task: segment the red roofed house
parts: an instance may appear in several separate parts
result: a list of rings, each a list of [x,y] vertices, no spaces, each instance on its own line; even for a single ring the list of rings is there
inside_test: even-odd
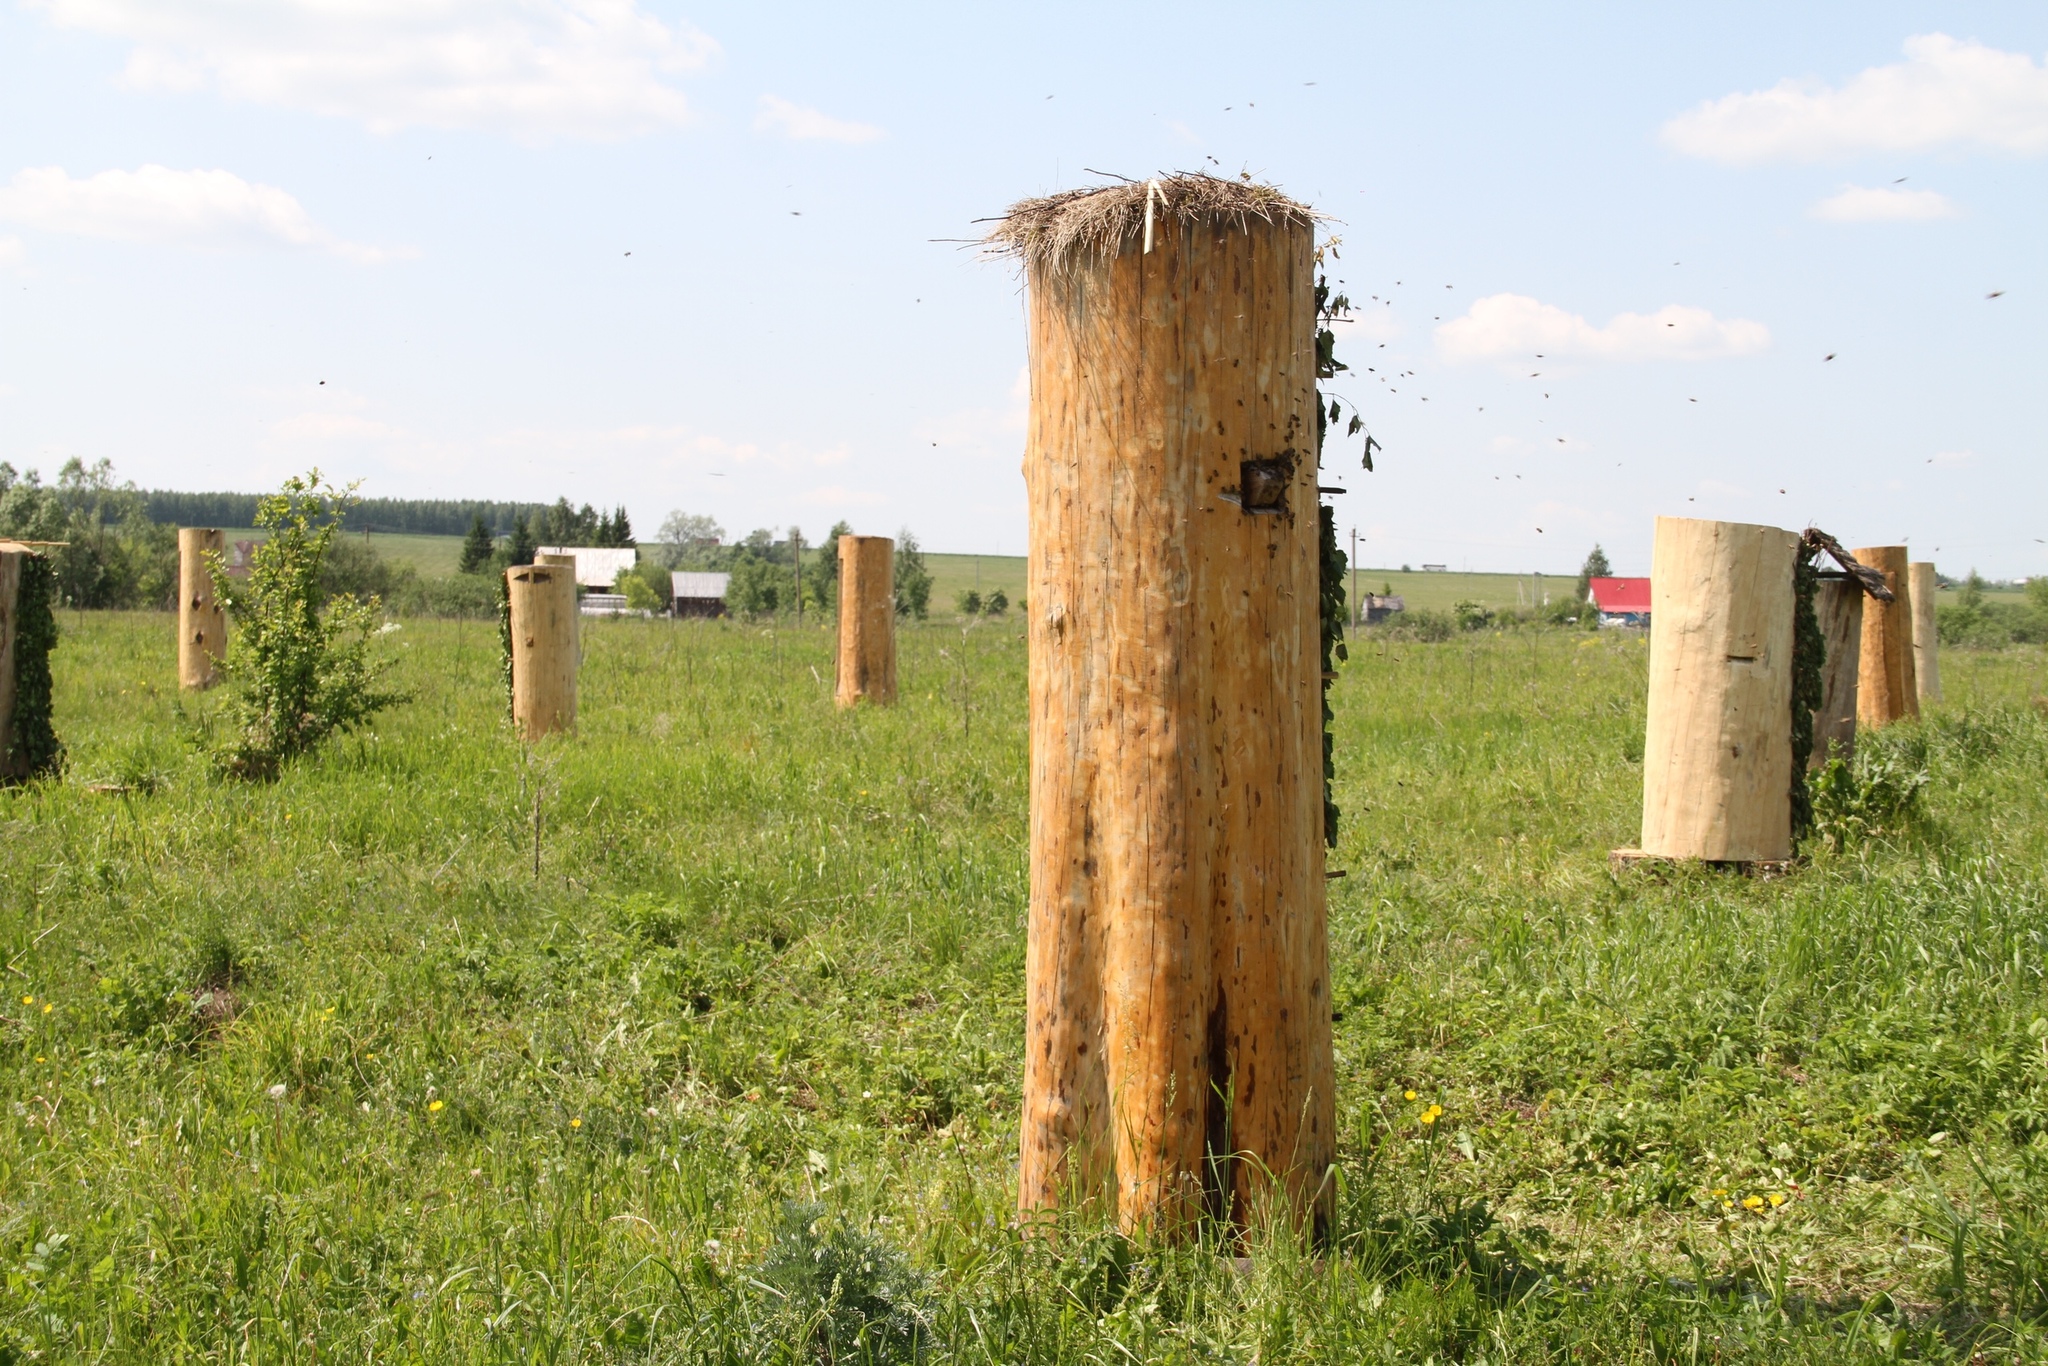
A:
[[[1597,609],[1601,626],[1647,627],[1651,621],[1651,578],[1592,577],[1589,582],[1589,597]]]

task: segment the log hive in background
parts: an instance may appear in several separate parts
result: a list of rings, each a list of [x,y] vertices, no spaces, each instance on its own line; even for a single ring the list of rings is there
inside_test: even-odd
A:
[[[1919,714],[1912,645],[1912,625],[1907,548],[1903,546],[1863,547],[1852,552],[1858,562],[1881,571],[1895,598],[1891,603],[1867,601],[1862,616],[1858,686],[1858,724],[1860,729],[1873,729]]]
[[[1938,639],[1936,609],[1937,582],[1934,563],[1929,562],[1911,562],[1908,567],[1909,592],[1912,626],[1912,648],[1916,702],[1939,702],[1942,698],[1938,666]]]
[[[839,536],[839,624],[836,702],[841,707],[851,707],[864,700],[872,704],[893,704],[897,696],[893,567],[893,541],[887,537],[845,535]]]
[[[225,532],[219,529],[184,527],[178,529],[179,570],[177,678],[182,689],[197,690],[211,687],[217,680],[218,663],[225,657],[227,645],[227,622],[224,610],[218,600],[207,553],[225,554]]]
[[[571,635],[574,646],[574,658],[579,668],[583,655],[581,644],[581,617],[580,606],[581,596],[575,575],[576,561],[574,554],[542,553],[536,555],[533,563],[540,566],[564,568],[568,571],[570,584],[569,591],[576,602],[571,622]]]
[[[996,235],[1026,258],[1031,394],[1025,465],[1029,512],[1030,898],[1020,1204],[1024,1210],[1105,1199],[1122,1227],[1173,1230],[1203,1212],[1241,1223],[1273,1204],[1318,1228],[1328,1226],[1334,1117],[1322,806],[1312,225],[1306,211],[1261,187],[1182,179],[1019,205]],[[1076,210],[1098,226],[1081,242],[1061,230]],[[1249,213],[1217,200],[1266,195]]]
[[[512,716],[522,739],[532,741],[554,732],[574,730],[576,723],[578,646],[576,589],[573,568],[557,565],[533,565],[507,569],[512,655]]]
[[[8,760],[13,748],[17,667],[16,658],[19,595],[24,562],[31,552],[19,544],[0,541],[0,776],[15,777]]]
[[[1825,644],[1821,704],[1814,714],[1814,740],[1809,769],[1819,769],[1835,754],[1846,759],[1853,753],[1857,706],[1857,683],[1861,646],[1861,626],[1865,594],[1852,577],[1824,577],[1819,584],[1815,602],[1816,615]]]
[[[1791,857],[1791,714],[1796,534],[1774,527],[1659,516],[1653,550],[1649,690],[1644,756],[1644,804],[1641,852],[1652,857],[1725,861],[1779,861]]]

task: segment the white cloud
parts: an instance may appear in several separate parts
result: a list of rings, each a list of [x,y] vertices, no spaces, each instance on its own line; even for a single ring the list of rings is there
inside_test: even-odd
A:
[[[719,49],[713,40],[684,24],[669,25],[641,10],[634,0],[80,0],[26,0],[57,24],[132,42],[124,79],[134,88],[180,92],[211,89],[233,99],[352,119],[383,133],[413,126],[494,131],[534,142],[562,137],[613,138],[684,125],[693,114],[672,76],[704,67]]]
[[[1721,320],[1705,309],[1670,304],[1652,314],[1624,313],[1612,318],[1605,327],[1596,327],[1585,318],[1526,296],[1499,293],[1476,300],[1466,314],[1436,327],[1438,350],[1450,361],[1522,358],[1629,360],[1673,359],[1692,360],[1741,355],[1763,350],[1771,344],[1768,329],[1761,323],[1740,319]]]
[[[885,136],[884,130],[877,126],[840,120],[814,109],[796,104],[771,94],[763,94],[753,128],[758,132],[774,134],[794,140],[815,140],[859,144],[875,141]]]
[[[214,247],[259,243],[322,249],[363,264],[373,264],[409,253],[387,251],[342,241],[319,227],[293,195],[275,187],[249,183],[223,169],[182,171],[147,164],[136,171],[109,170],[84,179],[73,179],[60,167],[27,168],[17,173],[0,192],[0,218],[40,230],[117,240]]]
[[[17,236],[0,236],[0,267],[19,268],[25,264],[27,257],[25,245]]]
[[[1817,160],[1875,151],[1914,151],[1955,144],[1972,144],[2025,155],[2048,151],[2048,68],[2024,53],[2012,53],[1937,33],[1910,37],[1905,44],[1906,62],[1866,69],[1838,90],[1813,80],[1785,80],[1769,90],[1733,94],[1707,102],[1669,121],[1661,131],[1664,143],[1682,153],[1732,164],[1750,164],[1770,160]]]
[[[1958,211],[1947,197],[1934,190],[1904,190],[1893,187],[1867,187],[1848,185],[1837,193],[1816,203],[1810,211],[1812,217],[1835,222],[1910,221],[1956,217]]]
[[[801,501],[814,505],[833,507],[871,506],[881,504],[887,500],[872,491],[848,489],[842,485],[815,487],[801,496]]]
[[[385,423],[347,413],[304,412],[273,424],[271,431],[273,435],[286,440],[313,441],[327,441],[343,439],[391,440],[405,438],[408,434]]]

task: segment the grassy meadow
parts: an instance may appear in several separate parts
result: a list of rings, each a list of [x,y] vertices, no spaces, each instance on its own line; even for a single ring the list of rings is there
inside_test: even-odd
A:
[[[1871,790],[1920,788],[1916,804],[1868,804],[1840,848],[1775,881],[1685,868],[1612,874],[1605,853],[1636,838],[1646,649],[1639,635],[1482,631],[1437,645],[1364,638],[1333,689],[1343,830],[1330,897],[1342,1153],[1334,1241],[1132,1246],[1079,1219],[1053,1237],[1020,1238],[1013,1224],[1026,886],[1025,652],[1017,620],[905,630],[898,708],[836,712],[827,633],[714,622],[585,621],[580,736],[524,749],[508,733],[491,623],[407,622],[385,641],[414,700],[264,787],[214,779],[188,744],[208,708],[178,697],[168,617],[65,613],[55,667],[67,776],[0,795],[0,1091],[0,1361],[1322,1361],[1601,1362],[2038,1360],[2048,1353],[2048,849],[2048,652],[1949,653],[1946,706],[1864,745]]]

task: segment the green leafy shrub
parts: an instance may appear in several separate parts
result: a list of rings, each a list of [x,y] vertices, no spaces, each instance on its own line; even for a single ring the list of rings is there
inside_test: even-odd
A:
[[[853,1228],[818,1204],[792,1202],[784,1206],[780,1230],[762,1265],[760,1279],[781,1295],[781,1314],[795,1320],[793,1335],[809,1343],[817,1360],[857,1360],[879,1362],[914,1360],[928,1324],[920,1301],[926,1285],[899,1250],[879,1238]]]
[[[920,620],[927,618],[933,579],[925,564],[921,548],[914,534],[906,528],[899,532],[894,552],[893,565],[895,600],[898,614]]]
[[[379,600],[342,595],[327,599],[320,586],[349,494],[323,482],[317,469],[304,478],[293,477],[258,505],[257,522],[269,535],[252,554],[247,579],[231,578],[217,555],[211,568],[235,622],[237,641],[221,672],[232,688],[227,709],[233,733],[214,750],[215,764],[226,774],[265,781],[336,733],[350,731],[407,695],[378,685],[391,662],[371,659],[370,648],[380,622]]]
[[[1887,732],[1878,732],[1861,740],[1852,762],[1838,756],[1831,758],[1809,785],[1812,796],[1813,830],[1837,852],[1850,842],[1903,831],[1917,812],[1920,795],[1931,780],[1925,764],[1925,741],[1920,737],[1909,737],[1914,743],[1889,742]]]
[[[962,615],[972,617],[981,615],[983,608],[983,601],[979,592],[973,589],[966,589],[956,595],[956,609]]]

